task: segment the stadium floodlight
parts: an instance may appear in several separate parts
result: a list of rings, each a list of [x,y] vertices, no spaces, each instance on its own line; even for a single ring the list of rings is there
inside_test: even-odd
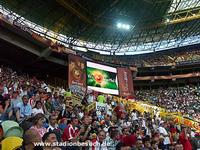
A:
[[[131,26],[128,24],[121,23],[117,23],[117,28],[126,30],[130,30]]]
[[[122,24],[121,23],[117,23],[117,27],[120,28],[122,28]]]
[[[125,29],[126,28],[128,31],[130,29],[130,25],[126,25]]]
[[[126,24],[123,24],[122,27],[124,29],[126,29]]]

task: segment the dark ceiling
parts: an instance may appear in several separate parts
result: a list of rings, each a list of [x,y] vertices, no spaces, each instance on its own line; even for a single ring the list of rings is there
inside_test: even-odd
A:
[[[34,75],[41,77],[42,77],[43,80],[45,78],[47,74],[54,77],[58,77],[64,79],[68,78],[67,77],[67,66],[63,66],[59,64],[51,62],[42,58],[40,58],[37,56],[31,53],[26,50],[16,46],[12,44],[1,39],[0,40],[0,65],[2,64],[8,66],[9,66],[15,69],[19,69],[19,71],[27,72]]]
[[[162,46],[162,41],[166,41],[167,45],[166,48],[170,47],[171,40],[180,40],[177,46],[181,45],[187,37],[199,35],[200,29],[200,23],[199,18],[186,19],[185,21],[175,21],[168,24],[164,24],[166,17],[177,20],[176,16],[179,12],[179,19],[181,19],[188,16],[189,11],[192,13],[197,10],[187,9],[187,11],[181,12],[177,10],[170,14],[167,13],[173,1],[174,0],[13,0],[1,0],[1,5],[17,13],[23,17],[48,29],[65,35],[68,37],[72,37],[61,42],[70,43],[73,45],[77,45],[77,41],[81,39],[87,42],[92,42],[96,44],[92,45],[86,44],[86,48],[92,48],[98,50],[113,52],[130,52],[142,50],[151,50],[155,51]],[[135,26],[131,31],[121,31],[116,29],[116,24],[119,20]],[[138,49],[139,45],[149,44],[147,43],[156,43],[150,47],[146,47]],[[112,44],[107,50],[105,47],[106,44]],[[97,47],[102,43],[103,47]],[[121,49],[125,47],[125,51]]]

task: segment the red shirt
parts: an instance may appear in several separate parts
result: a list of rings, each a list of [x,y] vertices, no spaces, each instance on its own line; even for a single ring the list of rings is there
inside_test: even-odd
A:
[[[131,146],[135,145],[137,139],[135,135],[127,135],[129,136],[125,136],[122,140],[123,143],[127,146],[133,147]]]
[[[192,150],[192,146],[189,140],[190,139],[186,139],[185,134],[184,132],[180,132],[182,133],[180,134],[179,139],[182,145],[183,145],[183,149],[186,150]]]
[[[119,136],[119,139],[122,143],[123,141],[123,140],[126,135],[122,134]]]
[[[123,108],[119,105],[117,106],[116,106],[114,110],[116,113],[118,118],[121,118],[121,116],[123,112]]]
[[[64,132],[62,136],[62,140],[64,141],[68,141],[72,139],[76,136],[76,132],[72,125],[70,124],[69,123],[68,128],[67,126],[64,130]]]

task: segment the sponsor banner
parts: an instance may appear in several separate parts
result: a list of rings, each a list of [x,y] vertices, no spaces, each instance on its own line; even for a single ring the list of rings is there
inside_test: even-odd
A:
[[[80,98],[84,98],[86,92],[86,88],[78,85],[73,84],[69,86],[71,92],[77,94],[75,95],[82,97]]]
[[[173,80],[181,78],[186,78],[199,77],[200,76],[200,72],[196,72],[198,73],[193,73],[183,74],[177,75],[163,76],[149,76],[141,77],[137,77],[133,80],[171,80],[175,79]]]
[[[118,69],[117,67],[117,73],[119,84],[119,90],[120,96],[127,97],[134,97],[133,81],[132,74],[131,70],[127,68],[123,68],[119,67]]]
[[[96,111],[99,112],[103,111],[106,112],[107,110],[107,106],[106,108],[107,105],[103,103],[97,102],[96,103]]]
[[[89,112],[94,109],[96,108],[96,102],[94,102],[92,103],[86,107],[87,112]]]
[[[173,118],[174,118],[174,122],[178,124],[181,124],[186,126],[197,130],[198,131],[200,131],[200,123],[197,122],[183,117],[181,116],[174,115]]]
[[[79,95],[83,95],[84,92],[85,94],[86,88],[86,75],[85,60],[82,58],[78,56],[72,55],[70,54],[68,58],[69,58],[68,77],[68,85],[72,92],[76,91],[77,92],[81,94]]]

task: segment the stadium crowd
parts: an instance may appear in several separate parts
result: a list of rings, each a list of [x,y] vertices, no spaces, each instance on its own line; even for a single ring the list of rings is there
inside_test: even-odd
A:
[[[81,100],[83,105],[78,106],[71,103],[73,97],[69,94],[65,95],[66,91],[61,88],[51,88],[50,86],[34,77],[30,77],[27,75],[21,75],[9,68],[1,66],[0,71],[0,110],[1,130],[0,134],[1,150],[12,150],[7,147],[14,145],[11,143],[16,143],[19,138],[24,139],[22,143],[15,144],[12,148],[13,149],[17,147],[22,150],[40,150],[38,149],[49,150],[76,149],[101,150],[175,150],[197,150],[200,146],[200,135],[191,129],[184,126],[174,124],[172,120],[161,119],[157,114],[153,117],[148,113],[141,114],[141,113],[135,110],[131,112],[126,111],[125,106],[120,103],[112,101],[112,96],[103,96],[106,98],[100,102],[106,105],[106,109],[98,111],[94,109],[88,112],[85,106],[99,100],[91,93]],[[166,89],[159,93],[156,91],[149,91],[147,96],[147,91],[137,93],[138,97],[142,99],[146,97],[149,97],[152,101],[159,102],[159,104],[175,111],[185,110],[192,102],[196,104],[199,95],[196,92],[190,93],[190,89],[184,87],[182,91]],[[63,144],[59,145],[55,145],[55,142],[63,142],[67,143],[67,146]],[[42,141],[44,145],[36,146],[35,143],[41,143]],[[199,110],[191,109],[193,111],[197,114]],[[193,113],[188,110],[188,114]],[[182,100],[184,103],[178,102]],[[11,138],[10,136],[15,137],[17,138]]]
[[[181,51],[174,52],[176,51],[170,52],[163,52],[146,55],[139,55],[134,56],[130,55],[120,56],[111,56],[103,55],[91,54],[89,57],[93,58],[94,60],[107,62],[108,63],[118,64],[125,65],[129,64],[130,65],[140,67],[145,67],[164,66],[171,66],[179,64],[192,64],[200,61],[200,51],[197,49],[193,50],[189,50]]]
[[[198,121],[200,120],[200,86],[190,85],[185,85],[187,86],[179,87],[171,87],[167,88],[161,87],[159,89],[143,90],[136,91],[136,96],[139,100],[140,99],[148,101],[153,104],[167,109],[172,112],[179,112],[182,114],[187,114],[187,118],[188,117],[192,118]]]

